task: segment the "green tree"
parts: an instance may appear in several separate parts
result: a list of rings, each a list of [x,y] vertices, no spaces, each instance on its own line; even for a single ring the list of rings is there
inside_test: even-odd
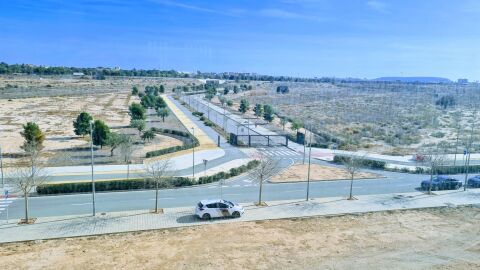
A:
[[[154,105],[155,109],[164,108],[168,107],[167,106],[167,105],[163,98],[161,97],[156,97],[155,99],[155,103]]]
[[[249,104],[248,100],[244,99],[242,99],[240,103],[239,111],[243,113],[246,113],[249,109]]]
[[[134,119],[136,120],[131,120],[130,125],[132,128],[136,128],[139,132],[140,135],[142,131],[145,130],[146,124],[145,120],[141,119]]]
[[[289,121],[285,118],[287,117],[281,117],[280,120],[280,124],[282,125],[282,129],[285,130],[285,127],[288,122]]]
[[[262,105],[260,104],[256,104],[254,108],[255,115],[258,117],[262,117],[264,112],[264,109]]]
[[[132,103],[129,107],[129,113],[131,117],[132,120],[142,120],[146,118],[145,112],[145,108],[140,104],[136,103]]]
[[[164,122],[165,121],[165,117],[168,117],[169,116],[169,112],[168,108],[159,108],[157,111],[157,116],[162,117],[162,121]]]
[[[141,135],[142,140],[150,142],[148,141],[150,141],[154,139],[156,135],[155,132],[151,129],[149,130],[144,132],[142,136]]]
[[[231,107],[232,105],[233,107],[233,101],[232,100],[228,100],[227,102],[227,106]]]
[[[302,128],[302,124],[296,121],[293,121],[291,125],[291,129],[296,132],[301,128]]]
[[[91,115],[86,112],[81,112],[77,117],[75,121],[73,122],[74,132],[76,135],[84,137],[86,135],[90,133],[90,121],[94,120],[93,119]]]
[[[115,132],[111,132],[108,136],[106,141],[106,145],[110,147],[111,155],[112,157],[114,153],[114,150],[122,144],[122,142],[123,136],[120,134]]]
[[[224,95],[227,95],[229,92],[229,88],[226,86],[225,85],[224,91]]]
[[[25,140],[24,145],[23,143],[22,149],[26,149],[33,145],[38,149],[42,149],[45,136],[36,123],[32,122],[27,122],[23,127],[23,131],[21,132],[20,133]]]
[[[272,122],[274,118],[274,110],[272,106],[267,104],[265,104],[264,107],[264,119],[269,122]]]
[[[140,104],[145,108],[151,108],[155,107],[156,101],[155,96],[152,94],[147,94],[141,98],[141,100]]]
[[[227,100],[226,99],[224,96],[220,96],[219,99],[219,100],[222,105],[222,108],[224,106]]]
[[[103,149],[103,146],[107,144],[107,141],[110,134],[110,128],[101,120],[95,120],[93,127],[93,144],[98,146],[99,144]]]
[[[132,90],[131,94],[135,96],[139,94],[139,90],[137,86],[133,86],[132,89]]]
[[[165,88],[163,84],[161,85],[160,86],[159,90],[160,92],[161,93],[165,93]]]
[[[240,89],[239,88],[236,84],[235,86],[234,84],[233,91],[235,94],[239,93]]]

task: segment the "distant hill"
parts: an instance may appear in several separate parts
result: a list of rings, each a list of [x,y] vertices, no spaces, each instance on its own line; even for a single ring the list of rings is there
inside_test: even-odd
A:
[[[372,80],[374,81],[395,82],[399,81],[400,82],[409,82],[414,83],[412,82],[427,83],[451,83],[452,81],[446,78],[436,77],[380,77]]]

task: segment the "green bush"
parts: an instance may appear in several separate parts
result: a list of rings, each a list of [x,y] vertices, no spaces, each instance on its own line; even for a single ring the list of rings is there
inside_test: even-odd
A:
[[[192,115],[199,117],[203,116],[204,114],[204,113],[196,111],[192,112]]]
[[[95,190],[100,192],[103,191],[119,191],[130,190],[151,189],[155,189],[155,182],[149,179],[131,179],[129,180],[119,180],[99,181],[95,182]],[[92,192],[92,184],[89,182],[79,182],[77,183],[44,184],[37,187],[37,193],[41,195],[73,193],[77,193]],[[177,187],[188,186],[195,184],[191,179],[184,177],[175,177],[161,183],[160,188],[165,188],[169,186]]]
[[[373,160],[365,159],[361,159],[361,166],[366,168],[377,169],[385,169],[386,163],[387,162]],[[335,155],[334,158],[333,162],[338,164],[342,164],[346,162],[351,158],[347,156]]]
[[[226,179],[237,176],[248,171],[249,170],[254,168],[259,165],[259,161],[257,160],[253,160],[246,164],[236,168],[232,168],[227,172],[220,172],[214,175],[201,177],[199,179],[199,183],[202,184],[216,182],[222,179]]]

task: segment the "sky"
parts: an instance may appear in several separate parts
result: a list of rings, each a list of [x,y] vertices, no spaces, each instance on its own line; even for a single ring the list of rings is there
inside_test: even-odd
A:
[[[480,81],[480,0],[323,0],[213,0],[209,1],[169,0],[3,0],[0,4],[0,61],[11,63],[25,63],[50,66],[109,67],[187,71],[222,72],[253,72],[261,74],[307,77],[334,77],[375,78],[385,76],[438,76],[452,79],[465,78]]]

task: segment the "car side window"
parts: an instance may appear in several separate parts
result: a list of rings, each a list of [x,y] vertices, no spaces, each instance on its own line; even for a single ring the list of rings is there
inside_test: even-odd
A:
[[[215,203],[206,205],[207,207],[208,208],[217,208],[217,204]]]
[[[228,208],[228,206],[226,204],[222,203],[218,203],[220,209],[221,208]]]

